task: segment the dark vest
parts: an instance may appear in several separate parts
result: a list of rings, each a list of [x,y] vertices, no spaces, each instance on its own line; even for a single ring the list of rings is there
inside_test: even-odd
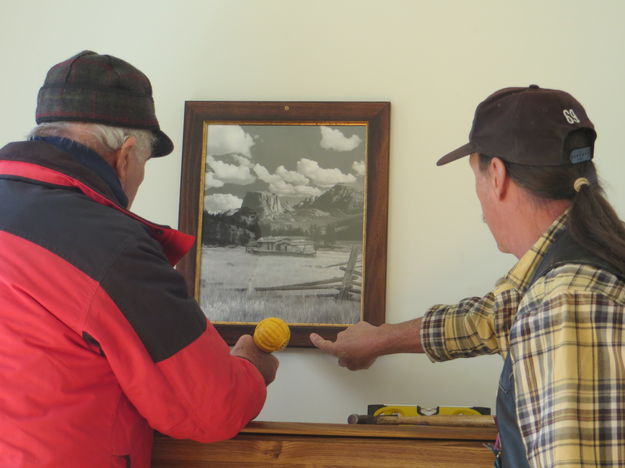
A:
[[[501,458],[503,468],[528,468],[529,466],[516,415],[516,404],[514,382],[514,377],[511,358],[511,352],[508,352],[500,378],[496,406],[497,425],[502,446]],[[575,242],[568,233],[568,231],[564,231],[554,242],[538,266],[529,284],[528,289],[538,279],[554,268],[566,264],[580,264],[591,265],[614,274],[621,279],[625,279],[625,274],[619,271],[612,265],[592,253]]]

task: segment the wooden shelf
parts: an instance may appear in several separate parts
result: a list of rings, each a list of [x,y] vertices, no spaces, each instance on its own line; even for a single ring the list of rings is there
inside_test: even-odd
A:
[[[211,444],[204,444],[187,440],[177,440],[159,434],[155,436],[152,468],[249,467],[288,467],[292,468],[329,467],[422,467],[435,468],[492,466],[493,456],[484,443],[493,443],[497,432],[495,428],[438,427],[426,426],[389,426],[309,423],[265,422],[252,422],[233,439]]]

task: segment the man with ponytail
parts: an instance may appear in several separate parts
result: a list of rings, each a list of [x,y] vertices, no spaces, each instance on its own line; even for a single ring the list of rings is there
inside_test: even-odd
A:
[[[514,254],[519,260],[487,296],[467,298],[454,305],[435,305],[423,317],[400,324],[386,324],[376,327],[362,321],[339,335],[334,343],[312,334],[311,339],[318,348],[339,357],[339,364],[353,370],[367,368],[381,355],[404,352],[425,352],[433,362],[496,353],[504,358],[497,399],[497,420],[502,448],[498,446],[496,466],[529,467],[621,466],[625,458],[625,227],[603,194],[593,162],[596,132],[582,105],[567,92],[534,86],[506,88],[491,94],[477,107],[468,143],[437,160],[439,166],[467,156],[476,180],[476,192],[486,222],[501,251]]]

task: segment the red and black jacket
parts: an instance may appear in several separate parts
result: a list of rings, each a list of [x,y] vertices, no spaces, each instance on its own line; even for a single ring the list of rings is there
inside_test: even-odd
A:
[[[171,267],[189,250],[194,238],[168,228],[152,224],[123,209],[105,180],[68,153],[47,142],[13,142],[0,150],[0,383],[0,466],[149,467],[153,428],[170,436],[208,442],[232,437],[261,410],[266,394],[263,378],[250,362],[230,355],[230,351],[186,289],[184,279]]]

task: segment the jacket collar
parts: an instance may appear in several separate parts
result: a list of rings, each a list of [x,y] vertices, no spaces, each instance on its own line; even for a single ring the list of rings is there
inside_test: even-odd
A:
[[[121,205],[111,189],[101,178],[70,155],[56,147],[44,142],[33,141],[11,143],[0,149],[0,175],[18,177],[79,190],[86,196],[98,203],[115,209],[140,222],[148,228],[151,236],[161,244],[171,265],[175,265],[191,248],[195,241],[195,237],[173,229],[167,226],[159,225],[146,220],[129,211]]]
[[[106,183],[121,206],[127,209],[128,205],[128,199],[123,189],[119,178],[114,170],[108,162],[96,152],[86,146],[68,138],[56,137],[34,137],[29,141],[41,141],[52,145],[75,158],[80,164],[91,170]]]

